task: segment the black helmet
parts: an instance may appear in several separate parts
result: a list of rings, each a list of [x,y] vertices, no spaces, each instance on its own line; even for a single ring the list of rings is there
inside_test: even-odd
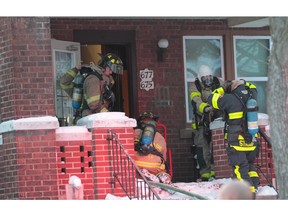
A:
[[[241,98],[242,101],[246,103],[247,101],[251,96],[250,97],[250,92],[244,84],[240,85],[231,92],[232,93],[236,95],[240,98]]]
[[[109,53],[103,56],[101,55],[101,59],[99,63],[98,64],[100,67],[104,68],[108,66],[112,71],[114,73],[119,74],[123,74],[123,63],[121,59],[115,54],[111,53]]]
[[[141,113],[138,118],[137,120],[137,124],[140,125],[141,125],[142,121],[147,118],[150,118],[157,122],[159,119],[159,117],[158,116],[153,114],[153,113],[149,111],[144,111],[146,112]]]

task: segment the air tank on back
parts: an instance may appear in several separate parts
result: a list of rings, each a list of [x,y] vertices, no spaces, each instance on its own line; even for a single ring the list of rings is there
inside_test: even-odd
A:
[[[156,124],[154,120],[152,120],[147,122],[145,127],[143,131],[142,140],[141,138],[141,143],[145,145],[150,145],[152,142],[154,138],[155,132]]]
[[[248,131],[251,135],[253,138],[257,132],[258,133],[259,128],[258,127],[258,114],[257,109],[258,111],[257,102],[255,99],[251,98],[249,99],[248,99],[246,104],[247,110],[247,117]]]
[[[79,109],[81,107],[83,94],[83,88],[84,76],[82,74],[78,73],[78,75],[74,78],[73,82],[74,84],[72,100],[72,106],[74,110],[75,111]]]

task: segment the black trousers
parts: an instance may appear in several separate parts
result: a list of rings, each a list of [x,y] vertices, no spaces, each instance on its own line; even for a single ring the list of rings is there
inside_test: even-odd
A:
[[[227,152],[229,165],[233,166],[232,167],[233,173],[233,177],[239,180],[245,180],[250,183],[251,186],[254,186],[255,189],[257,189],[260,181],[259,180],[259,176],[257,172],[257,170],[254,165],[255,160],[258,153],[258,147],[256,147],[256,149],[252,151],[239,151],[232,147],[227,147]]]

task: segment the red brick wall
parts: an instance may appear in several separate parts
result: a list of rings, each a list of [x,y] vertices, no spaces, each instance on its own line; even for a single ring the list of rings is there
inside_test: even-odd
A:
[[[69,182],[69,178],[74,175],[80,178],[83,185],[84,185],[83,190],[83,195],[84,193],[83,199],[94,199],[93,173],[92,170],[92,148],[91,139],[89,140],[77,140],[71,141],[73,140],[63,141],[57,141],[57,167],[59,190],[59,199],[67,199],[67,195],[66,186]]]
[[[19,198],[18,187],[17,164],[17,155],[15,137],[15,133],[10,133],[3,136],[3,143],[4,144],[0,145],[0,198],[1,200],[6,199],[17,199]]]
[[[108,193],[118,196],[127,196],[114,177],[114,168],[117,163],[124,162],[115,157],[112,161],[112,142],[116,143],[115,139],[110,139],[109,130],[111,126],[118,139],[124,147],[131,158],[134,158],[134,131],[133,129],[136,125],[136,121],[120,115],[120,117],[116,114],[116,118],[106,121],[102,118],[96,122],[97,127],[88,129],[84,126],[78,127],[64,127],[60,128],[56,117],[32,118],[27,118],[1,123],[1,128],[3,139],[0,146],[0,199],[43,199],[47,200],[64,199],[74,199],[69,188],[70,184],[69,180],[71,176],[76,176],[81,179],[83,189],[80,194],[83,195],[75,198],[88,199],[104,199]],[[125,170],[117,172],[118,177],[122,175],[131,177],[131,181],[135,182],[135,169],[131,166],[124,166]],[[107,116],[114,115],[111,113],[103,113]],[[128,185],[132,185],[130,181]]]
[[[228,160],[226,150],[227,143],[224,143],[224,139],[223,128],[221,128],[212,131],[213,146],[214,156],[214,160],[215,168],[216,178],[230,178],[232,175],[232,170],[231,166],[228,165]]]
[[[3,121],[25,117],[45,115],[54,115],[54,94],[51,50],[50,39],[50,22],[49,18],[41,18],[37,17],[27,18],[18,18],[0,18],[0,51],[1,75],[0,73],[1,87],[0,91],[1,99],[1,120]]]
[[[0,93],[1,97],[0,99],[1,103],[0,110],[0,122],[8,118],[8,116],[14,116],[15,109],[14,111],[13,107],[15,104],[15,84],[13,72],[13,49],[12,45],[13,41],[12,28],[11,18],[1,18],[0,21],[0,63],[1,67],[0,80]]]
[[[113,194],[120,196],[126,196],[124,192],[117,181],[116,182],[113,176],[113,162],[111,152],[112,152],[112,148],[111,144],[107,141],[108,132],[107,128],[95,128],[92,132],[93,136],[92,140],[93,152],[93,161],[95,161],[93,172],[94,173],[95,191],[95,199],[104,199],[108,193]],[[113,128],[113,131],[117,134],[120,141],[123,145],[131,157],[134,158],[134,143],[133,136],[134,138],[134,133],[132,128]],[[126,172],[129,173],[131,177],[133,170],[128,170],[128,166]],[[120,161],[115,161],[116,163],[120,163]]]
[[[0,146],[0,151],[2,159],[0,165],[1,170],[0,175],[0,199],[58,199],[57,175],[56,162],[55,130],[28,130],[26,131],[18,131],[5,133],[3,134],[4,140],[3,145]]]
[[[58,199],[57,174],[55,159],[56,159],[55,130],[48,130],[44,129],[46,130],[17,131],[15,135],[17,144],[16,148],[17,150],[17,161],[18,165],[17,169],[18,173],[19,189],[19,199],[41,199]]]

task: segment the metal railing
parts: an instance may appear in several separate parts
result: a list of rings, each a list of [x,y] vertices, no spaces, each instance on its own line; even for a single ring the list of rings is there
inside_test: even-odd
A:
[[[145,176],[141,172],[127,151],[119,140],[116,134],[111,130],[108,131],[108,136],[107,140],[109,141],[111,148],[112,155],[113,175],[116,180],[119,184],[129,199],[148,200],[158,200],[162,199],[159,196],[151,186]]]
[[[260,127],[259,129],[259,133],[258,133],[261,144],[259,155],[260,156],[256,159],[255,164],[259,174],[260,174],[259,177],[263,176],[264,180],[265,180],[264,184],[267,184],[272,187],[278,192],[277,187],[275,179],[275,172],[273,158],[272,149],[270,139]]]
[[[172,152],[171,147],[170,149],[167,145],[167,156],[166,154],[168,164],[169,166],[169,173],[171,177],[172,180],[173,178],[173,167],[172,156]],[[166,126],[162,123],[158,122],[157,125],[157,132],[159,132],[164,138],[167,143],[167,130]]]
[[[111,130],[109,130],[107,139],[110,143],[112,155],[113,175],[115,179],[119,184],[129,199],[154,200],[156,199],[159,200],[161,199],[157,193],[153,188],[145,176],[144,176],[118,138],[116,134]],[[262,182],[262,184],[267,184],[272,187],[277,191],[277,187],[275,179],[275,172],[272,154],[272,151],[270,139],[260,127],[259,130],[259,137],[261,144],[259,155],[255,162],[255,164],[259,174],[259,177],[267,182]]]

